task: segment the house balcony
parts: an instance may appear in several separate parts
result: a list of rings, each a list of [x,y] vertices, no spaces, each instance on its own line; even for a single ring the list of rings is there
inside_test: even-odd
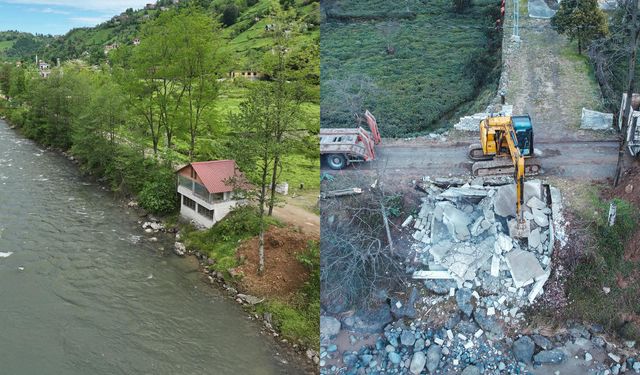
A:
[[[222,203],[231,199],[231,192],[221,193],[209,193],[207,189],[201,184],[185,176],[179,175],[178,178],[178,193],[197,198],[201,204],[204,203],[209,206],[219,203]]]

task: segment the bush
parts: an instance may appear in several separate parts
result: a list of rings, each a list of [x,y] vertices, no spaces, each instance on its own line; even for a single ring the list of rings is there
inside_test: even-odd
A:
[[[237,20],[239,16],[239,11],[238,7],[234,4],[230,3],[232,4],[227,4],[223,10],[222,15],[222,23],[227,26],[230,26],[234,24]]]
[[[170,169],[158,166],[155,170],[150,179],[146,181],[138,195],[138,199],[141,206],[147,210],[157,214],[167,214],[176,210],[176,185],[175,176]]]

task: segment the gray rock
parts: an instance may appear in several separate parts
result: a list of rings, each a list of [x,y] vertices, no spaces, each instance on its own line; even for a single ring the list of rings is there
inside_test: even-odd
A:
[[[468,337],[472,336],[474,334],[478,331],[479,327],[474,321],[470,320],[468,321],[460,321],[455,327],[456,331],[465,335]]]
[[[546,206],[546,204],[538,198],[536,197],[532,197],[527,201],[526,205],[531,208],[540,209],[540,210],[545,208]]]
[[[400,337],[401,344],[405,346],[413,346],[416,340],[415,335],[414,333],[408,330],[403,330],[403,331]]]
[[[383,304],[378,307],[371,309],[360,309],[355,315],[345,318],[342,322],[343,326],[352,331],[359,333],[377,333],[382,331],[383,327],[393,320],[390,310],[390,306],[387,304]]]
[[[594,336],[591,340],[591,341],[595,346],[603,348],[606,344],[605,340],[601,337],[599,336]]]
[[[462,288],[457,290],[455,296],[458,307],[467,317],[471,317],[474,307],[471,300],[472,296],[471,290],[466,288]]]
[[[565,357],[565,353],[558,349],[554,349],[550,350],[543,350],[533,356],[535,363],[545,364],[549,363],[554,364],[560,363],[564,361]]]
[[[350,353],[345,353],[343,356],[343,363],[350,367],[355,365],[358,361],[358,358],[356,354]]]
[[[485,332],[489,333],[497,338],[502,338],[504,334],[502,327],[494,316],[487,316],[485,309],[477,308],[474,312],[473,316],[475,321]]]
[[[480,369],[477,367],[472,365],[468,365],[462,372],[461,375],[481,375]]]
[[[536,224],[541,227],[547,227],[549,224],[548,218],[546,214],[541,210],[536,209],[532,209],[532,212],[533,218]]]
[[[441,279],[439,280],[425,280],[424,284],[427,289],[432,292],[436,294],[444,295],[449,294],[450,288],[457,288],[457,284],[455,280],[449,279]]]
[[[540,230],[541,229],[537,228],[532,230],[531,231],[528,237],[528,242],[529,248],[533,249],[537,249],[540,246],[541,242]]]
[[[537,346],[544,350],[548,350],[552,348],[553,346],[552,342],[548,339],[545,337],[541,335],[536,334],[532,336],[533,340]]]
[[[397,321],[398,320],[404,318],[414,319],[417,315],[414,305],[419,296],[418,290],[416,288],[412,288],[410,295],[408,300],[404,302],[396,300],[392,300],[391,307],[391,312]],[[400,306],[399,308],[397,302],[400,302]]]
[[[389,351],[388,356],[389,361],[396,365],[400,363],[401,359],[401,355],[395,352],[390,352]]]
[[[425,366],[426,362],[426,357],[424,353],[420,351],[419,351],[415,353],[414,352],[410,365],[410,372],[413,374],[420,374]]]
[[[321,335],[328,338],[332,338],[336,336],[339,332],[341,327],[341,323],[335,318],[328,316],[322,315],[320,318],[320,329]]]
[[[441,356],[441,347],[438,345],[431,345],[428,349],[426,355],[426,366],[429,373],[433,372],[437,369],[440,362]]]
[[[613,113],[606,113],[585,109],[587,108],[582,108],[581,122],[580,129],[600,130],[604,130],[611,129],[613,125]]]
[[[531,360],[534,353],[535,346],[534,341],[529,337],[525,335],[513,342],[512,348],[515,358],[519,361],[527,364],[531,364]]]
[[[421,351],[425,348],[425,343],[424,339],[420,338],[416,340],[414,344],[414,352]]]

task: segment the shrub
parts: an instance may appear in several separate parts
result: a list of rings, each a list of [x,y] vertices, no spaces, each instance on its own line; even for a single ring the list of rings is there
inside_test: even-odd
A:
[[[171,170],[167,168],[158,167],[151,176],[150,180],[146,181],[138,195],[140,205],[147,210],[157,214],[167,214],[176,210],[176,188],[175,177]]]

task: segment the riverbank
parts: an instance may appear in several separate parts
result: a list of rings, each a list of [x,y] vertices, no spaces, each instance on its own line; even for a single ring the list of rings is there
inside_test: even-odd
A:
[[[313,360],[314,356],[318,363],[316,350],[307,351],[307,347],[283,338],[281,334],[271,322],[269,313],[258,314],[255,304],[256,300],[251,297],[238,292],[237,288],[231,285],[231,281],[227,281],[222,273],[217,273],[209,268],[215,261],[198,251],[190,251],[182,255],[191,255],[198,263],[198,272],[202,275],[198,278],[204,283],[218,290],[222,291],[225,297],[243,306],[247,320],[259,322],[259,333],[264,336],[268,336],[278,348],[275,357],[284,364],[296,363],[296,368],[303,369],[304,373],[317,373],[317,368]],[[119,192],[114,192],[105,179],[91,174],[83,173],[83,178],[88,179],[111,197],[125,213],[134,213],[138,218],[138,224],[143,229],[145,236],[143,242],[151,244],[162,254],[168,254],[173,253],[171,246],[161,246],[166,242],[174,243],[180,236],[179,231],[187,227],[184,223],[178,223],[169,217],[160,218],[150,214],[145,209],[141,208],[133,196]],[[44,150],[61,156],[72,162],[82,173],[83,165],[72,153],[55,148],[49,147]],[[7,123],[12,130],[21,136],[19,128]],[[150,253],[151,257],[156,258],[156,253]]]
[[[259,333],[261,326],[217,289],[203,285],[195,261],[172,255],[173,237],[157,234],[147,234],[140,226],[145,220],[136,211],[125,208],[105,186],[79,174],[77,166],[56,152],[49,151],[18,135],[0,122],[0,248],[11,256],[0,259],[0,278],[4,320],[0,349],[3,372],[15,374],[36,373],[82,374],[108,375],[114,372],[166,374],[304,374],[303,364],[289,357],[273,340]]]

